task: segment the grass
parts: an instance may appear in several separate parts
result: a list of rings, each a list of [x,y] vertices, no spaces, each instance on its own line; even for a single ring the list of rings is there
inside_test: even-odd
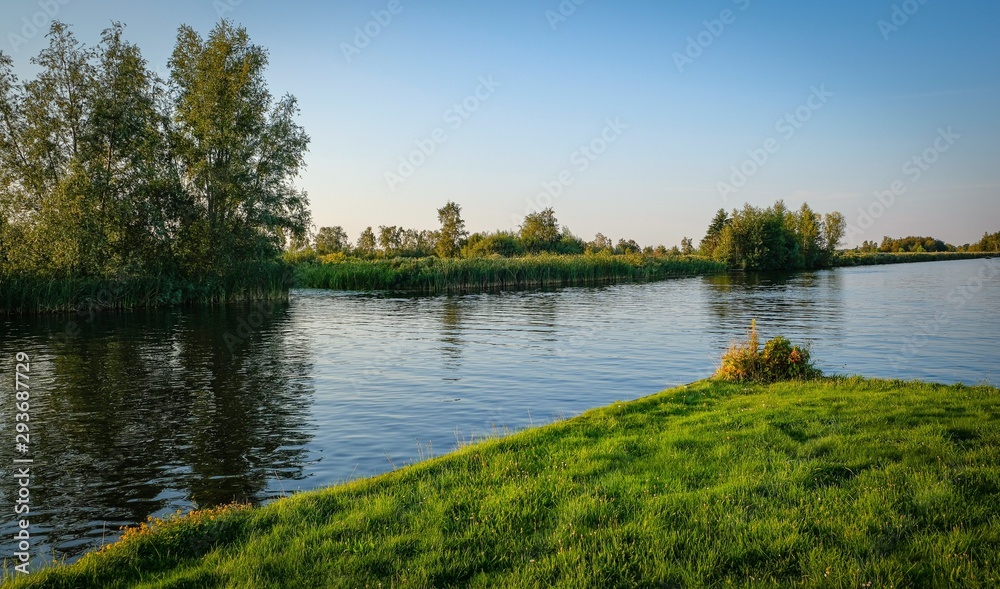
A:
[[[206,305],[287,298],[292,279],[292,268],[284,263],[256,265],[251,271],[232,272],[228,275],[195,280],[183,279],[167,276],[130,276],[118,278],[46,277],[0,275],[0,314],[31,314],[88,310],[148,308],[162,306],[199,304]]]
[[[470,445],[446,456],[321,491],[304,493],[258,508],[203,513],[146,528],[70,566],[53,567],[12,582],[11,588],[143,587],[147,588],[486,587],[991,587],[1000,585],[1000,393],[993,387],[949,386],[856,378],[831,378],[757,386],[706,380],[635,401],[593,410],[573,419]]]
[[[842,252],[834,257],[832,265],[836,267],[853,266],[880,265],[902,263],[926,262],[986,258],[994,256],[995,254],[980,252],[900,252],[896,253],[880,252],[857,252],[849,250],[846,252]]]
[[[369,260],[350,258],[332,263],[298,265],[296,282],[299,287],[345,290],[382,290],[427,293],[454,293],[546,287],[586,286],[612,283],[656,280],[671,277],[725,272],[725,264],[698,257],[653,257],[636,254],[616,255],[543,255],[512,258],[495,257],[458,259],[424,258],[402,258]]]

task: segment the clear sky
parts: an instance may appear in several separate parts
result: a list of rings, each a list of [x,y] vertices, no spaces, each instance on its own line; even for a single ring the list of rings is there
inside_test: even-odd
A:
[[[514,228],[527,212],[552,205],[560,222],[587,240],[597,232],[650,244],[676,245],[686,235],[699,240],[716,209],[769,204],[781,198],[792,208],[806,201],[818,212],[843,211],[851,227],[848,245],[884,236],[931,235],[959,245],[1000,229],[1000,35],[996,35],[1000,4],[968,0],[849,0],[841,2],[714,0],[696,2],[581,0],[369,0],[324,2],[244,0],[0,0],[2,50],[13,55],[21,76],[31,76],[30,60],[46,42],[25,23],[49,21],[45,7],[90,45],[113,19],[127,24],[126,37],[139,44],[153,68],[163,73],[180,23],[207,33],[222,15],[246,27],[253,41],[270,49],[269,83],[273,94],[291,93],[301,101],[301,121],[312,139],[301,186],[309,192],[316,226],[342,225],[354,241],[365,226],[392,225],[429,229],[437,227],[436,209],[450,199],[460,203],[470,231]]]

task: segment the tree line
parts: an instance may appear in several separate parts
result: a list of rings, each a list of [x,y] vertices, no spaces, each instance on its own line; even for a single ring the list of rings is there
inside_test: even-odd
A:
[[[880,243],[866,240],[860,245],[856,247],[855,251],[864,252],[902,253],[907,252],[1000,252],[1000,231],[990,235],[987,231],[979,242],[957,246],[949,244],[939,239],[928,237],[911,236],[900,238],[892,238],[885,235]]]
[[[307,195],[292,183],[302,168],[309,138],[295,120],[299,110],[294,96],[273,97],[263,76],[268,62],[267,50],[251,43],[245,29],[221,20],[205,39],[189,26],[180,26],[169,63],[169,79],[161,79],[150,67],[137,45],[124,39],[124,25],[115,23],[103,32],[100,43],[91,48],[78,41],[66,24],[53,22],[48,33],[49,45],[30,61],[40,69],[35,79],[22,82],[14,75],[12,58],[0,51],[0,274],[58,279],[67,277],[124,278],[136,276],[173,276],[193,280],[244,272],[278,260],[288,239],[304,235],[310,223]]]
[[[297,242],[286,258],[293,260],[306,260],[316,256],[328,256],[332,254],[365,258],[412,257],[470,258],[495,256],[510,257],[538,254],[578,255],[603,252],[618,254],[631,253],[662,256],[694,253],[690,238],[682,240],[682,247],[640,246],[635,240],[622,238],[615,242],[599,232],[591,242],[577,236],[567,227],[560,224],[552,208],[527,214],[518,229],[469,233],[461,216],[461,206],[450,201],[437,211],[440,227],[434,230],[409,229],[397,226],[366,227],[353,243],[342,226],[321,226],[311,238]]]

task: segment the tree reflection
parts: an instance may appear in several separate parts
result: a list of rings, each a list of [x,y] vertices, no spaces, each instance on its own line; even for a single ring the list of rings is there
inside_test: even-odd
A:
[[[51,346],[41,347],[37,337],[3,344],[5,356],[9,344],[34,350],[32,420],[37,430],[34,458],[38,474],[31,493],[40,511],[32,523],[48,531],[45,543],[70,557],[99,543],[105,521],[112,533],[121,525],[142,521],[149,515],[179,509],[210,506],[233,501],[256,503],[271,498],[275,479],[302,479],[309,432],[308,417],[314,394],[310,350],[297,349],[289,331],[290,318],[285,304],[259,309],[243,306],[101,315],[83,324],[76,336],[58,338]],[[49,318],[41,325],[31,318],[24,321],[61,333],[66,319]],[[0,493],[10,498],[9,478],[3,478]],[[0,457],[8,465],[9,449],[3,448]]]

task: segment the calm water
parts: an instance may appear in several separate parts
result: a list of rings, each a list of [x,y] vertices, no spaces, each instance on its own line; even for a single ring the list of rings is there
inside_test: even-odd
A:
[[[632,399],[709,376],[722,350],[756,318],[763,337],[779,334],[810,344],[818,364],[825,372],[970,383],[996,381],[1000,358],[1000,259],[844,269],[786,276],[722,276],[590,289],[425,298],[406,298],[294,290],[289,303],[260,311],[245,307],[0,320],[0,514],[0,557],[13,554],[14,441],[12,396],[15,352],[31,355],[32,552],[37,561],[55,554],[70,559],[115,537],[118,528],[158,514],[236,500],[262,502],[298,490],[312,489],[391,469],[429,454],[440,455],[471,436],[544,423],[618,400]]]

